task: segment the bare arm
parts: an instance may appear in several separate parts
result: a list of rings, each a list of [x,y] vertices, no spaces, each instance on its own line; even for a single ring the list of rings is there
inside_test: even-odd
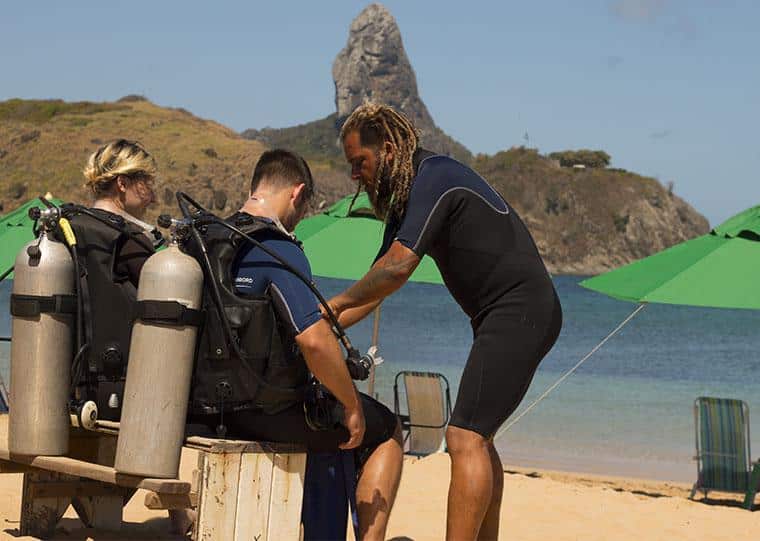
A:
[[[337,399],[344,406],[346,418],[346,426],[350,434],[350,440],[340,446],[346,449],[357,447],[362,441],[365,429],[365,422],[358,393],[349,374],[339,345],[328,323],[324,320],[320,320],[309,327],[294,338],[302,353],[309,369],[312,373]]]
[[[379,306],[382,301],[378,300],[361,306],[344,310],[338,317],[339,322],[344,329],[349,327],[362,320]],[[325,314],[324,306],[319,306],[326,320],[330,321]]]
[[[375,263],[366,275],[342,293],[331,299],[330,304],[340,316],[349,309],[358,309],[353,315],[366,316],[377,303],[401,287],[409,278],[420,262],[420,258],[411,250],[399,242],[395,240],[386,254]],[[348,316],[346,321],[350,321]]]

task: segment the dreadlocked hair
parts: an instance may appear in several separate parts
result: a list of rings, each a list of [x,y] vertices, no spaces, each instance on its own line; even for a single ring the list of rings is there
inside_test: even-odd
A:
[[[419,141],[419,133],[409,119],[401,113],[388,106],[371,102],[366,102],[356,108],[346,120],[342,127],[340,137],[342,142],[351,131],[358,131],[362,146],[372,146],[377,148],[379,157],[374,185],[374,194],[370,194],[377,216],[385,221],[392,215],[401,218],[408,199],[414,173],[413,162],[413,154],[417,149]],[[391,144],[393,150],[391,163],[386,163],[385,141]]]

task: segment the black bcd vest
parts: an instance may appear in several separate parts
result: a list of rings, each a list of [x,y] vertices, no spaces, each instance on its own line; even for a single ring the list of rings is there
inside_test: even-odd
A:
[[[119,420],[123,398],[132,326],[136,303],[136,288],[125,274],[119,272],[117,267],[119,253],[128,240],[134,239],[144,246],[146,259],[153,251],[150,240],[143,234],[141,229],[117,215],[96,209],[89,209],[114,227],[109,226],[90,216],[73,211],[69,218],[77,240],[76,251],[80,269],[79,283],[82,299],[84,338],[88,347],[80,362],[82,369],[73,375],[73,384],[77,387],[81,399],[94,400],[98,406],[98,418],[108,420]]]
[[[302,400],[309,373],[291,332],[278,317],[270,295],[252,296],[236,294],[232,269],[242,249],[251,247],[249,241],[218,223],[203,227],[202,238],[207,250],[211,266],[210,276],[195,240],[191,239],[186,244],[186,251],[198,259],[204,272],[204,287],[202,305],[204,320],[198,340],[192,386],[190,409],[192,413],[208,414],[245,409],[258,409],[266,413],[276,413]],[[239,212],[226,220],[251,237],[263,230],[290,240],[289,236],[267,221]],[[231,328],[232,336],[242,356],[238,354],[227,338],[211,289],[211,279],[217,284],[225,314]]]

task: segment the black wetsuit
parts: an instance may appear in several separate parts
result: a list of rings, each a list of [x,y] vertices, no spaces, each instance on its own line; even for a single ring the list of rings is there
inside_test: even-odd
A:
[[[456,403],[450,424],[477,432],[487,438],[491,437],[520,403],[541,360],[551,348],[558,337],[562,321],[561,307],[551,280],[530,234],[518,215],[486,181],[470,168],[448,157],[418,149],[414,157],[415,175],[404,215],[400,220],[389,219],[378,258],[385,254],[396,239],[419,256],[428,255],[434,259],[451,294],[471,320],[474,336],[474,343],[462,376]]]

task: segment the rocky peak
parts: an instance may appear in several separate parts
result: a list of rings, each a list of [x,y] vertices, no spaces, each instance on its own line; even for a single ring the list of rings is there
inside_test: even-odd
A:
[[[451,138],[436,126],[427,108],[419,95],[415,74],[404,48],[399,28],[392,14],[382,5],[374,3],[366,7],[352,22],[346,47],[337,56],[333,65],[333,77],[335,85],[335,100],[339,124],[356,108],[366,100],[384,103],[400,110],[410,118],[422,134],[422,144],[432,150],[452,155],[467,162],[472,156],[465,147]]]

